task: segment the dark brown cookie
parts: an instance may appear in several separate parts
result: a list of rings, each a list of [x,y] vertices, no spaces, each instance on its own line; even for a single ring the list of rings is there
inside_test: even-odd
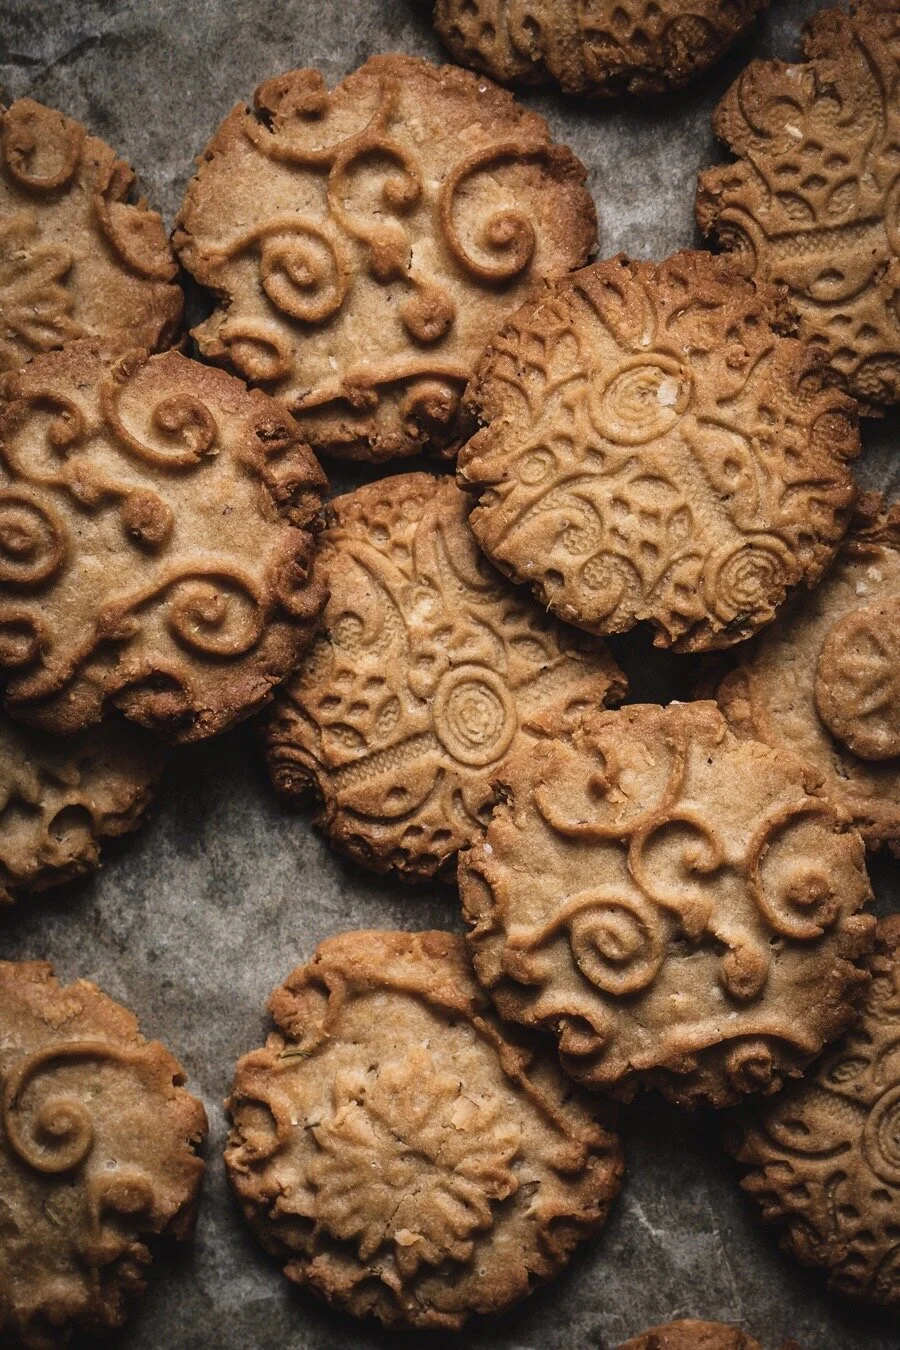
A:
[[[760,1342],[736,1327],[717,1322],[709,1322],[692,1319],[683,1319],[653,1328],[621,1345],[618,1350],[764,1350]]]

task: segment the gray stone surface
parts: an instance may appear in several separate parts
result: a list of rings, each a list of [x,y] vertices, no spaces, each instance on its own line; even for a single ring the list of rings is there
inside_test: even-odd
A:
[[[128,1350],[271,1350],[359,1350],[404,1340],[352,1324],[291,1289],[247,1234],[228,1193],[220,1157],[226,1122],[221,1106],[235,1058],[264,1038],[266,995],[327,933],[354,926],[459,926],[451,891],[402,890],[366,875],[330,854],[303,815],[284,812],[267,788],[252,727],[174,757],[149,826],[109,851],[103,873],[0,919],[0,955],[53,960],[61,977],[88,976],[139,1014],[146,1033],[162,1038],[184,1062],[211,1115],[209,1169],[196,1241],[190,1253],[162,1259],[145,1306],[113,1344]],[[317,65],[335,80],[374,52],[396,49],[438,57],[426,0],[4,0],[0,8],[0,85],[8,97],[29,93],[83,120],[136,164],[150,200],[171,218],[197,154],[225,111],[265,77],[295,65]],[[897,1324],[840,1306],[781,1256],[737,1190],[734,1171],[717,1146],[716,1121],[684,1116],[647,1097],[623,1115],[629,1165],[627,1185],[605,1234],[552,1286],[500,1321],[451,1339],[458,1345],[521,1350],[610,1347],[647,1326],[682,1314],[737,1321],[774,1350],[791,1335],[807,1350],[898,1350]],[[709,111],[750,53],[790,55],[811,0],[773,0],[773,12],[736,54],[687,93],[647,108],[628,102],[595,108],[547,96],[529,98],[587,164],[601,219],[601,251],[659,257],[694,240],[692,201],[695,170],[721,157],[709,130]],[[868,424],[860,480],[898,490],[900,418]],[[647,664],[638,643],[629,659],[636,694],[663,693],[679,663],[670,658]],[[871,866],[882,910],[898,907],[896,865],[881,857]]]

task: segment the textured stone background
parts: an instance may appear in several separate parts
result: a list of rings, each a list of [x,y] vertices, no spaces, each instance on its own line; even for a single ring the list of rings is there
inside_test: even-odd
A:
[[[0,955],[52,959],[61,977],[88,976],[139,1014],[146,1034],[161,1037],[182,1060],[210,1113],[209,1169],[193,1251],[160,1261],[147,1304],[113,1344],[128,1350],[350,1350],[407,1343],[355,1325],[291,1289],[248,1236],[228,1195],[220,1158],[226,1123],[221,1106],[235,1058],[263,1040],[268,992],[329,933],[352,926],[459,926],[451,891],[399,891],[329,854],[304,817],[282,811],[267,787],[251,727],[173,758],[150,826],[108,852],[105,872],[0,920]],[[197,154],[226,110],[264,78],[291,66],[317,65],[333,82],[375,52],[398,49],[438,58],[428,0],[3,0],[0,4],[0,87],[8,98],[28,93],[83,120],[135,164],[151,202],[171,219]],[[717,1144],[716,1121],[684,1116],[648,1097],[625,1113],[628,1183],[605,1233],[559,1281],[502,1320],[451,1340],[457,1346],[531,1350],[616,1346],[626,1336],[679,1314],[740,1322],[774,1350],[791,1335],[807,1350],[898,1350],[897,1326],[840,1306],[780,1256],[770,1236],[759,1229]],[[625,101],[596,109],[550,96],[528,97],[587,164],[601,219],[601,254],[622,250],[658,258],[695,240],[691,203],[696,170],[722,157],[709,130],[709,111],[742,64],[753,53],[791,56],[802,19],[817,7],[812,0],[773,0],[769,17],[739,51],[690,91],[648,108]],[[900,417],[868,424],[860,480],[898,492]],[[630,661],[634,691],[645,697],[665,692],[674,660],[645,664],[638,646]],[[871,867],[882,910],[900,905],[895,864],[880,858]]]

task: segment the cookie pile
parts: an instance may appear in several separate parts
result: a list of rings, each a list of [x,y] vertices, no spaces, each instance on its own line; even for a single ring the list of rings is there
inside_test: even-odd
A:
[[[896,137],[900,111],[900,16],[891,0],[862,0],[810,24],[803,65],[752,61],[720,103],[714,125],[738,161],[700,174],[697,218],[724,251],[591,261],[598,235],[585,169],[539,117],[482,75],[400,54],[376,56],[331,89],[315,69],[274,76],[228,114],[197,162],[170,241],[110,148],[64,115],[22,98],[0,113],[0,896],[9,907],[98,865],[101,840],[137,826],[172,747],[217,735],[256,713],[270,779],[352,862],[408,887],[435,880],[457,888],[466,933],[347,931],[327,939],[271,995],[272,1034],[235,1068],[225,1166],[246,1221],[289,1278],[345,1311],[395,1328],[450,1330],[523,1299],[602,1229],[624,1177],[616,1102],[654,1088],[682,1108],[732,1109],[726,1137],[747,1189],[798,1261],[820,1267],[839,1296],[900,1308],[900,919],[873,917],[865,852],[900,847],[900,506],[856,489],[851,464],[865,451],[859,416],[900,398]],[[61,988],[46,964],[0,961],[0,1339],[40,1348],[121,1325],[160,1236],[189,1237],[198,1199],[207,1117],[170,1052],[142,1038],[134,1016],[85,980]],[[552,82],[580,94],[656,93],[686,81],[749,27],[760,3],[438,3],[434,23],[456,58],[505,82]],[[628,634],[643,629],[680,661],[691,702],[627,704]],[[641,1334],[627,1346],[748,1350],[759,1343],[739,1328],[685,1319]],[[428,470],[391,472],[332,499],[316,454],[373,465],[425,454]],[[178,263],[209,293],[209,315],[183,335]]]

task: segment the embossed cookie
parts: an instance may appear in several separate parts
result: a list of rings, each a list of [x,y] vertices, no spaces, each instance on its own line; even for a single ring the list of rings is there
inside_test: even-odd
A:
[[[285,1275],[346,1311],[397,1327],[458,1329],[471,1314],[497,1311],[521,1299],[563,1266],[578,1241],[601,1228],[620,1183],[623,1165],[619,1140],[605,1127],[602,1103],[572,1091],[548,1055],[496,1021],[472,978],[462,939],[449,933],[349,932],[330,939],[274,993],[269,1005],[279,1031],[238,1063],[229,1107],[234,1122],[226,1151],[227,1172],[247,1217],[266,1249],[284,1266]]]
[[[170,352],[148,358],[143,351],[112,359],[85,342],[39,357],[0,382],[0,665],[9,713],[48,729],[73,732],[98,720],[108,705],[183,742],[221,731],[261,705],[291,668],[308,638],[325,596],[308,575],[315,521],[326,479],[283,407],[228,375]]]
[[[98,866],[100,839],[125,833],[136,826],[162,769],[163,753],[157,742],[148,734],[119,720],[110,720],[75,737],[57,738],[16,725],[0,713],[0,907],[12,903],[17,892],[42,891]]]
[[[486,342],[537,279],[583,265],[596,241],[596,219],[581,163],[566,149],[552,142],[546,122],[489,82],[454,67],[436,67],[408,55],[376,55],[329,92],[319,71],[299,69],[268,81],[256,90],[253,107],[234,107],[206,148],[178,216],[175,243],[183,264],[220,302],[210,318],[193,331],[204,355],[261,384],[289,405],[314,449],[355,459],[381,461],[425,449],[452,452],[464,436],[459,399]]]
[[[265,730],[269,766],[276,788],[293,797],[314,789],[321,804],[319,821],[331,841],[364,865],[416,879],[447,869],[458,849],[482,829],[492,802],[491,781],[508,751],[530,741],[527,722],[533,714],[552,710],[558,715],[623,697],[626,681],[601,643],[567,632],[484,561],[466,524],[466,500],[451,478],[408,473],[360,488],[335,501],[316,566],[330,593],[321,631],[295,675],[279,691]]]
[[[621,1345],[618,1350],[764,1350],[760,1342],[736,1327],[716,1322],[709,1322],[692,1319],[682,1319],[651,1329]]]
[[[879,922],[876,952],[871,964],[873,978],[859,1023],[818,1062],[808,1076],[745,1118],[730,1142],[746,1172],[742,1184],[759,1205],[764,1219],[779,1226],[784,1249],[804,1265],[824,1269],[833,1292],[868,1303],[900,1309],[900,966],[900,915]]]
[[[539,597],[559,617],[595,633],[622,632],[643,621],[653,626],[656,644],[687,652],[732,645],[770,621],[790,590],[815,584],[846,529],[854,494],[848,461],[860,453],[853,400],[824,384],[814,357],[798,342],[782,335],[789,323],[776,290],[742,278],[722,259],[685,251],[658,265],[617,257],[547,285],[519,310],[485,351],[466,398],[483,427],[459,453],[459,482],[477,497],[469,523],[488,556],[514,579],[530,583]]]
[[[673,0],[596,0],[588,5],[575,0],[434,0],[434,26],[455,59],[501,81],[532,84],[558,83],[565,92],[584,96],[608,96],[628,92],[640,95],[655,95],[681,85],[715,62],[751,25],[767,0]]]
[[[160,1237],[186,1240],[191,1234],[203,1165],[196,1151],[206,1135],[204,1106],[184,1089],[185,1071],[161,1044],[143,1039],[134,1016],[85,980],[61,988],[47,964],[0,962],[0,1341],[42,1350],[68,1343],[72,1328],[96,1336],[123,1323],[135,1298],[144,1290],[151,1252]]]
[[[735,733],[795,752],[821,771],[828,793],[848,812],[871,848],[886,842],[900,850],[900,503],[887,508],[875,493],[862,498],[853,527],[825,579],[804,604],[785,613],[747,650],[740,653],[738,665],[720,682],[715,697]]]
[[[26,97],[0,109],[0,371],[16,368],[35,355],[80,338],[96,339],[117,352],[136,347],[161,348],[171,343],[180,325],[184,298],[176,281],[177,267],[160,218],[142,199],[134,201],[134,172],[101,140],[89,134],[81,124]]]
[[[500,799],[483,840],[460,854],[459,881],[476,973],[504,1017],[555,1033],[564,1069],[586,1085],[630,1099],[640,1087],[655,1086],[677,1104],[727,1106],[749,1092],[774,1092],[846,1028],[867,978],[860,959],[871,949],[874,920],[860,911],[871,897],[861,840],[822,793],[815,773],[793,757],[733,736],[712,702],[594,711],[571,730],[507,760],[500,781]]]
[[[858,0],[849,14],[837,8],[818,13],[806,27],[803,64],[755,60],[740,75],[714,112],[714,129],[738,160],[700,174],[696,214],[702,231],[714,236],[744,270],[760,279],[785,285],[801,320],[800,337],[824,348],[862,403],[876,405],[900,401],[900,318],[896,301],[900,283],[900,180],[896,150],[900,129],[900,11],[895,0]]]

